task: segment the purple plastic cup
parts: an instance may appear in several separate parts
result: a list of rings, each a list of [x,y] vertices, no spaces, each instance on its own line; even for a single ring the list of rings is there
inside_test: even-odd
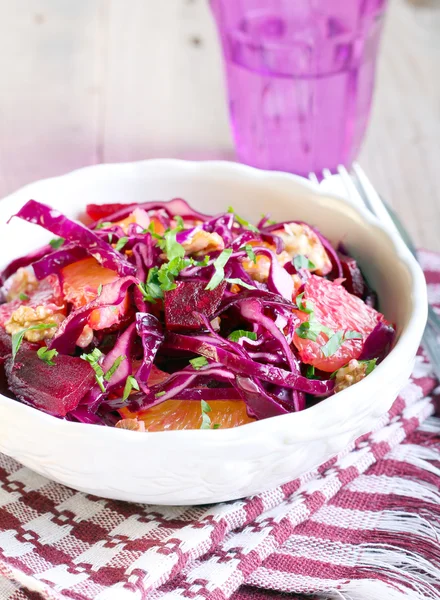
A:
[[[325,167],[334,170],[340,163],[348,167],[358,154],[368,123],[374,86],[376,62],[387,0],[210,0],[223,50],[228,91],[230,115],[238,157],[243,162],[260,168],[285,171],[306,175],[312,172],[320,173]]]

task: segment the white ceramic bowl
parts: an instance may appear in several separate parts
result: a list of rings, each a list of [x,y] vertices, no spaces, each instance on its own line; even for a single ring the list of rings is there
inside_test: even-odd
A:
[[[49,204],[72,217],[78,217],[87,202],[137,202],[181,196],[196,208],[207,213],[221,212],[231,204],[239,214],[253,221],[267,211],[277,220],[300,219],[316,225],[334,242],[342,241],[359,261],[369,281],[379,294],[381,311],[398,327],[398,340],[393,350],[376,370],[363,381],[305,411],[260,421],[234,429],[139,433],[60,420],[0,395],[0,450],[41,474],[79,490],[105,497],[146,503],[169,504],[200,504],[239,498],[287,482],[339,452],[350,442],[373,427],[378,417],[387,411],[410,374],[426,320],[427,299],[425,281],[419,266],[399,239],[385,230],[367,211],[353,207],[348,201],[327,195],[320,188],[301,178],[287,174],[261,171],[237,164],[222,162],[188,162],[172,160],[152,160],[138,163],[101,165],[78,170],[68,175],[31,184],[0,202],[0,232],[2,264],[37,247],[52,237],[40,228],[16,219],[6,226],[6,219],[30,198]]]

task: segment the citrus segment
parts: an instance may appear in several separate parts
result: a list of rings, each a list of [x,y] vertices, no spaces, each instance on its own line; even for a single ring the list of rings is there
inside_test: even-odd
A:
[[[325,333],[320,333],[315,341],[311,339],[303,339],[296,332],[293,339],[294,344],[298,350],[302,361],[326,372],[332,372],[347,364],[350,360],[359,358],[365,340],[375,327],[379,321],[386,321],[383,315],[367,305],[359,298],[349,293],[340,285],[317,276],[312,275],[307,281],[304,287],[303,304],[306,299],[311,302],[313,310],[313,319],[334,332],[342,332],[355,331],[362,335],[362,338],[345,340],[335,353],[325,357],[322,348],[330,337]],[[299,310],[294,311],[300,322],[310,321],[310,314]]]
[[[62,287],[66,302],[71,303],[75,309],[82,307],[97,298],[101,286],[114,282],[119,278],[117,273],[100,265],[96,259],[90,257],[71,264],[61,269]],[[126,313],[129,305],[128,295],[120,305],[110,307],[106,307],[94,310],[89,317],[89,324],[92,329],[97,330],[108,328],[119,322],[121,317]]]
[[[124,408],[119,411],[122,418],[136,418],[144,423],[146,431],[180,430],[187,429],[200,429],[202,421],[201,402],[193,400],[168,400],[160,404],[136,414]],[[255,421],[247,415],[245,403],[241,400],[218,400],[208,402],[211,410],[208,414],[212,424],[219,425],[219,428],[231,428]]]

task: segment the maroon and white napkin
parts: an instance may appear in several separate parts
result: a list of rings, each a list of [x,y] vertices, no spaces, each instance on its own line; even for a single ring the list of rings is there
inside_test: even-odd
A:
[[[247,499],[203,507],[158,507],[112,501],[82,494],[41,477],[6,456],[0,455],[0,600],[67,600],[181,600],[185,599],[250,600],[309,597],[373,600],[427,599],[440,600],[440,418],[435,417],[437,383],[425,356],[420,352],[411,380],[373,432],[364,436],[322,466],[285,485]],[[422,254],[431,302],[440,302],[440,257],[432,252]]]

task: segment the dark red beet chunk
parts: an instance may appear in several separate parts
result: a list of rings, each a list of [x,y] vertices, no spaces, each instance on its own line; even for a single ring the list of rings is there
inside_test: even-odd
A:
[[[6,359],[10,356],[12,351],[12,347],[11,336],[0,326],[0,365],[4,363]]]
[[[93,385],[95,376],[91,366],[85,361],[79,358],[66,355],[60,355],[56,357],[54,366],[50,366],[40,359],[35,351],[21,348],[17,354],[15,362],[10,357],[6,361],[5,366],[9,387],[16,397],[23,402],[53,415],[63,417],[69,412],[76,408],[85,394]]]
[[[346,281],[342,285],[346,288],[348,292],[353,294],[363,299],[366,292],[366,285],[361,271],[357,264],[356,260],[353,258],[342,254],[338,254],[340,259],[343,271],[343,276]]]
[[[200,321],[193,313],[196,312],[203,314],[209,319],[216,311],[222,299],[226,285],[225,281],[212,291],[205,290],[206,285],[206,281],[191,281],[178,283],[175,289],[165,293],[165,316],[167,328],[174,330],[190,329],[197,330],[202,328]]]

